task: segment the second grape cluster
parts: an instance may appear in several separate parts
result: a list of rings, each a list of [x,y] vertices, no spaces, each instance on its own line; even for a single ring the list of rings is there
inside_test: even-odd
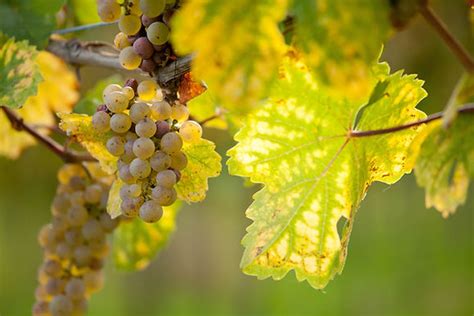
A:
[[[122,214],[127,217],[139,217],[146,222],[157,222],[163,214],[162,206],[168,206],[174,203],[177,198],[177,193],[174,187],[181,177],[180,171],[187,167],[188,159],[182,151],[183,142],[193,143],[199,141],[202,135],[202,128],[197,122],[188,120],[189,112],[185,105],[178,103],[172,105],[165,101],[157,84],[151,80],[144,80],[139,85],[135,79],[127,81],[124,87],[114,84],[107,86],[103,92],[104,105],[99,106],[92,118],[93,127],[100,132],[113,131],[113,136],[109,138],[106,144],[107,149],[110,153],[118,158],[118,176],[125,184],[120,191]]]
[[[98,0],[98,13],[102,20],[106,22],[112,22],[118,20],[118,24],[120,31],[115,37],[114,42],[115,46],[120,50],[119,61],[124,68],[130,70],[139,68],[148,73],[152,73],[157,66],[164,66],[171,55],[171,47],[167,44],[170,32],[169,23],[171,17],[175,11],[176,4],[176,0]]]

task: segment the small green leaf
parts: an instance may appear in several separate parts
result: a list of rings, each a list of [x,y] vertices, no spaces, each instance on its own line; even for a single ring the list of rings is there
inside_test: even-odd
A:
[[[214,94],[216,99],[229,109],[244,112],[258,100],[264,97],[271,83],[276,76],[279,63],[284,54],[286,49],[283,37],[278,28],[278,22],[283,19],[286,13],[286,0],[275,0],[255,1],[251,0],[235,1],[209,0],[211,1],[192,0],[186,1],[172,21],[172,38],[173,46],[180,54],[197,53],[192,65],[193,73],[198,79],[204,80]]]
[[[182,204],[176,201],[172,206],[164,207],[163,217],[156,223],[151,224],[143,222],[140,218],[123,220],[120,226],[114,231],[113,256],[115,265],[118,269],[123,270],[132,271],[141,270],[147,267],[157,254],[167,243],[171,234],[175,231],[176,218]]]
[[[116,170],[117,158],[108,152],[105,146],[107,140],[112,136],[112,132],[105,132],[107,133],[99,132],[93,128],[91,116],[73,113],[69,114],[63,113],[58,113],[58,115],[61,120],[59,126],[69,136],[84,146],[91,155],[99,161],[102,168],[108,173],[112,173]]]
[[[37,56],[37,52],[34,46],[30,46],[27,41],[23,41],[17,42],[11,38],[4,43],[0,49],[0,105],[4,105],[13,108],[19,108],[25,103],[26,99],[30,96],[36,95],[39,82],[41,81],[41,77],[38,66],[35,61]]]
[[[188,202],[198,202],[204,200],[208,186],[208,178],[213,177],[217,177],[221,171],[221,158],[217,152],[215,152],[215,144],[210,141],[201,138],[198,142],[190,144],[189,143],[185,143],[182,150],[186,155],[188,159],[188,163],[185,169],[181,171],[181,180],[177,183],[176,187],[178,198]]]
[[[90,24],[100,22],[101,20],[97,12],[97,5],[96,0],[71,0],[69,2],[74,15],[79,25],[80,24]]]
[[[32,43],[40,47],[44,47],[47,43],[47,39],[56,27],[56,19],[55,14],[59,11],[65,0],[4,0],[0,5],[0,19],[2,26],[1,28],[7,35],[14,36],[19,39],[27,39]]]
[[[370,1],[364,0],[342,1],[325,0],[317,1],[303,1],[293,0],[290,10],[294,17],[294,33],[293,44],[302,52],[306,62],[315,72],[317,80],[328,85],[349,96],[364,97],[370,90],[373,84],[367,80],[371,77],[370,67],[377,59],[383,43],[388,37],[390,27],[389,14],[389,1]]]
[[[442,120],[443,120],[443,125],[445,128],[449,127],[456,118],[458,114],[458,110],[461,105],[474,102],[474,74],[464,73],[458,82],[445,108]]]
[[[78,103],[74,109],[75,112],[78,113],[93,115],[95,113],[96,109],[99,104],[103,103],[102,97],[102,93],[106,86],[110,84],[117,83],[121,81],[120,77],[118,75],[114,75],[97,82],[94,87],[87,91]]]
[[[420,129],[416,127],[395,133],[361,138],[349,137],[350,129],[363,130],[381,129],[396,126],[425,117],[415,106],[427,94],[421,87],[422,83],[413,76],[404,76],[399,72],[389,75],[388,65],[382,64],[374,68],[376,78],[383,83],[373,83],[374,93],[365,95],[365,104],[333,93],[323,85],[319,85],[304,64],[289,58],[280,71],[280,80],[273,88],[269,98],[258,111],[248,117],[244,126],[235,137],[239,143],[227,153],[231,157],[228,162],[230,174],[248,177],[252,182],[265,184],[264,188],[254,195],[254,201],[247,211],[247,216],[254,221],[242,242],[245,247],[241,265],[244,272],[262,278],[272,277],[277,280],[282,278],[291,270],[295,270],[297,280],[307,280],[314,288],[323,288],[343,267],[355,213],[372,182],[377,181],[392,184],[412,170],[405,165],[409,145]],[[342,217],[347,220],[340,234],[337,226]]]

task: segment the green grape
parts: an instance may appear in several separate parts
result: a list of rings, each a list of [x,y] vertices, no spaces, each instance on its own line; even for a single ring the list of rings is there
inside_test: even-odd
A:
[[[71,278],[65,287],[65,292],[66,296],[72,300],[78,300],[85,296],[85,285],[83,280],[78,278]]]
[[[102,92],[102,99],[105,100],[106,96],[111,93],[114,92],[118,91],[122,91],[122,87],[120,85],[116,84],[110,84],[106,86]]]
[[[124,148],[125,142],[123,138],[123,137],[115,135],[108,139],[106,143],[106,147],[109,152],[113,155],[118,157],[124,153]]]
[[[122,32],[120,32],[116,34],[114,38],[114,45],[117,49],[121,50],[127,47],[131,46],[129,39],[128,41],[128,36],[124,33]]]
[[[137,184],[131,184],[129,185],[124,185],[120,190],[120,196],[124,198],[129,197],[136,197],[140,196],[141,192],[142,192],[141,187],[141,185]]]
[[[186,156],[183,152],[177,152],[179,153],[172,154],[171,157],[171,163],[170,167],[173,169],[178,170],[182,170],[187,166],[188,160]]]
[[[80,228],[70,228],[69,230],[64,233],[64,238],[66,243],[71,246],[76,246],[83,242],[83,237],[81,231],[78,229]]]
[[[193,143],[198,142],[202,135],[202,128],[199,123],[198,123],[194,121],[185,121],[181,126],[179,129],[179,133],[184,141],[189,143]]]
[[[120,31],[129,36],[137,34],[140,30],[141,26],[141,19],[136,15],[131,14],[129,15],[121,15],[118,24]]]
[[[148,177],[151,172],[151,168],[149,162],[145,160],[139,158],[135,158],[131,163],[129,167],[130,171],[131,174],[135,177],[139,179],[143,179],[147,177]]]
[[[137,178],[132,175],[130,171],[130,169],[128,165],[124,165],[119,168],[119,178],[124,182],[128,184],[132,184],[136,182]]]
[[[170,154],[174,154],[179,152],[181,150],[183,143],[180,136],[175,132],[170,132],[165,134],[162,138],[160,142],[160,149],[166,153]]]
[[[166,43],[168,41],[169,37],[169,29],[167,25],[162,22],[154,22],[146,29],[147,37],[152,44],[157,45],[162,45]]]
[[[120,51],[119,56],[119,61],[123,68],[130,70],[133,70],[138,68],[139,67],[142,60],[140,56],[134,51],[133,47],[129,46],[131,47],[126,47]]]
[[[69,210],[67,215],[67,219],[70,225],[73,226],[80,226],[84,224],[87,220],[88,216],[88,212],[86,208],[84,206],[80,205],[73,205]]]
[[[118,113],[122,112],[127,109],[129,100],[127,96],[127,95],[120,91],[115,91],[108,94],[107,94],[104,100],[107,107],[110,111],[114,113]]]
[[[98,184],[92,184],[88,186],[87,186],[84,192],[84,198],[86,202],[91,204],[95,204],[99,203],[102,197],[103,191],[102,187]]]
[[[71,257],[72,255],[72,249],[70,245],[65,242],[61,242],[56,246],[56,250],[55,251],[57,256],[61,259],[67,259]]]
[[[122,88],[121,92],[125,94],[127,96],[128,100],[132,100],[135,96],[135,93],[132,87],[128,86],[126,86]]]
[[[46,292],[50,295],[52,296],[60,294],[63,291],[65,284],[63,280],[58,278],[51,278],[49,279],[48,279],[45,285]]]
[[[104,111],[97,111],[92,117],[92,124],[93,128],[99,132],[106,132],[110,130],[110,118],[109,114]]]
[[[146,118],[142,120],[138,122],[138,123],[135,127],[135,131],[138,136],[150,138],[151,137],[155,134],[157,128],[156,127],[155,123],[152,119],[148,118]]]
[[[73,256],[75,263],[78,267],[83,267],[87,266],[92,255],[90,247],[86,245],[79,245],[74,251]]]
[[[151,80],[144,80],[138,85],[137,92],[138,95],[141,100],[149,101],[155,98],[156,95],[159,88],[158,84],[155,81]]]
[[[93,241],[102,237],[103,237],[104,233],[101,226],[99,221],[95,219],[89,219],[82,227],[82,233],[84,238],[89,241]]]
[[[159,203],[153,200],[149,200],[142,205],[139,210],[139,217],[144,221],[148,223],[152,223],[156,222],[161,218],[163,214],[163,210]]]
[[[175,120],[179,122],[183,122],[189,119],[189,111],[187,107],[181,104],[176,104],[171,107],[171,119]]]
[[[53,277],[59,277],[62,271],[62,267],[60,262],[54,259],[49,259],[43,263],[42,267],[41,267],[48,276]]]
[[[150,115],[150,106],[147,104],[142,102],[139,102],[135,103],[131,106],[129,114],[132,121],[135,124],[142,120],[146,117]]]
[[[162,206],[168,206],[172,204],[176,201],[177,197],[177,194],[175,189],[174,188],[170,188],[159,185],[152,189],[151,197],[155,200]]]
[[[49,308],[51,312],[52,316],[61,316],[70,315],[73,307],[72,302],[67,296],[63,295],[56,295],[58,296],[54,296],[49,305]]]
[[[87,293],[91,293],[95,292],[99,290],[103,287],[104,281],[104,277],[102,271],[92,271],[90,272],[85,274],[83,279],[86,286],[86,291]]]
[[[112,232],[117,226],[118,226],[119,222],[117,219],[112,219],[110,215],[108,213],[104,212],[100,215],[100,216],[99,220],[103,230],[108,233]]]
[[[121,12],[121,8],[117,1],[113,0],[101,0],[98,4],[98,14],[102,21],[107,22],[111,22],[115,21],[120,18]]]
[[[163,12],[165,8],[165,0],[141,0],[140,3],[140,7],[143,14],[150,18],[153,18],[158,16],[163,13]]]
[[[157,101],[159,102],[154,102],[151,107],[151,113],[152,117],[156,120],[166,120],[170,118],[171,114],[171,107],[169,103],[165,101]]]
[[[140,0],[128,0],[128,6],[127,6],[130,11],[131,14],[138,16],[142,15],[143,12],[142,11],[139,4]]]
[[[164,170],[168,169],[171,165],[171,157],[166,153],[162,151],[156,151],[150,159],[150,164],[152,169],[158,172]]]
[[[156,179],[157,185],[162,186],[169,188],[171,188],[176,184],[177,180],[176,174],[171,170],[164,170],[160,172],[156,175]]]
[[[153,141],[149,138],[144,137],[140,137],[134,142],[133,147],[133,151],[136,156],[141,159],[146,159],[150,158],[153,154],[155,150],[155,145]]]
[[[130,118],[127,114],[121,113],[116,113],[111,117],[110,124],[111,129],[115,132],[121,134],[127,132],[130,128],[132,124]]]
[[[121,206],[122,214],[127,217],[136,217],[138,214],[138,210],[143,203],[143,199],[142,197],[139,197],[135,198],[127,198],[122,200]]]
[[[53,215],[60,215],[66,213],[70,205],[69,199],[63,195],[57,195],[54,199],[52,205],[52,211]]]

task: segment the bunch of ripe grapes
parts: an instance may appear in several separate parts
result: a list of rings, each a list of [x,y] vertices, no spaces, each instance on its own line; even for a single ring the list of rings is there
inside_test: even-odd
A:
[[[115,36],[114,43],[116,47],[120,50],[119,61],[124,68],[129,70],[140,68],[145,72],[152,73],[157,66],[164,66],[168,60],[171,54],[171,47],[168,43],[170,30],[169,25],[170,18],[174,14],[177,0],[98,0],[98,11],[99,15],[103,21],[108,22],[118,21],[120,32]]]
[[[92,176],[92,169],[86,171],[83,166],[76,164],[69,164],[62,167],[58,172],[59,186],[51,208],[53,217],[51,223],[43,226],[38,235],[38,241],[44,252],[44,260],[38,272],[38,278],[39,284],[35,292],[36,302],[33,308],[33,315],[37,316],[44,315],[84,315],[87,310],[87,300],[90,295],[101,288],[104,280],[102,269],[104,262],[109,250],[106,235],[112,232],[119,223],[119,219],[112,219],[105,209],[109,190],[109,183],[101,182],[105,179],[102,175],[96,178]]]
[[[103,92],[104,105],[99,106],[92,118],[93,127],[101,133],[112,131],[112,136],[107,140],[106,147],[109,152],[118,158],[117,166],[119,179],[124,182],[120,192],[122,214],[126,217],[134,217],[139,216],[143,221],[151,223],[159,220],[162,216],[163,210],[162,206],[169,206],[177,200],[177,193],[174,187],[181,177],[180,171],[186,167],[188,162],[187,156],[182,152],[183,141],[191,143],[199,141],[202,135],[202,127],[196,122],[188,120],[189,112],[186,106],[177,102],[171,104],[165,100],[157,84],[151,80],[145,80],[138,84],[136,80],[132,79],[127,81],[124,87],[116,84],[112,84],[106,87]]]

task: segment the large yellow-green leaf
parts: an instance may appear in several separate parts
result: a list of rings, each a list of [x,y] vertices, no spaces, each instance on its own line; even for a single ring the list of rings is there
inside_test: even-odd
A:
[[[7,106],[13,108],[17,108],[21,107],[29,96],[37,95],[37,85],[41,80],[41,76],[37,65],[35,62],[37,52],[34,46],[30,46],[27,41],[16,42],[12,37],[0,46],[0,105]]]
[[[445,108],[443,116],[443,123],[444,127],[449,127],[456,118],[458,114],[458,110],[461,105],[468,103],[474,103],[474,74],[465,73],[461,77],[454,89],[451,96],[449,101]]]
[[[141,219],[137,218],[129,220],[123,220],[118,228],[114,231],[113,256],[115,265],[118,269],[132,271],[137,270],[141,270],[147,267],[157,254],[167,243],[171,234],[175,231],[176,217],[182,204],[176,201],[172,206],[164,207],[163,217],[156,223],[151,224],[143,222]]]
[[[442,213],[444,218],[455,212],[456,208],[465,202],[469,184],[469,178],[474,177],[474,141],[472,137],[474,134],[474,115],[468,114],[459,117],[453,121],[449,128],[444,128],[440,122],[431,123],[417,138],[412,147],[412,160],[416,159],[415,172],[416,178],[419,185],[425,188],[425,202],[427,207],[434,207]]]
[[[79,24],[90,24],[100,22],[101,20],[97,12],[97,0],[69,0],[70,9],[71,8],[76,19]]]
[[[112,184],[110,189],[109,192],[107,204],[106,208],[109,215],[113,218],[115,218],[121,215],[121,206],[122,200],[120,196],[120,190],[124,184],[124,182],[118,177],[117,177]]]
[[[193,74],[199,79],[204,80],[219,102],[223,102],[229,108],[240,111],[244,111],[256,101],[265,96],[271,82],[277,74],[277,68],[285,49],[284,39],[278,29],[277,23],[286,15],[287,0],[269,0],[255,1],[251,0],[235,1],[213,0],[191,0],[184,3],[183,7],[173,19],[172,24],[172,43],[179,54],[196,53],[192,66]]]
[[[293,0],[290,11],[293,16],[293,28],[294,32],[293,43],[303,54],[307,63],[316,73],[318,80],[348,95],[362,97],[370,90],[371,84],[368,79],[370,78],[370,65],[377,60],[382,44],[388,36],[390,25],[389,14],[390,10],[389,1],[351,0],[347,1],[335,0]]]
[[[67,135],[85,147],[90,154],[98,160],[105,171],[112,173],[116,170],[117,157],[110,154],[105,147],[106,141],[112,136],[112,132],[99,132],[93,128],[91,116],[73,113],[69,114],[65,113],[58,113],[58,115],[61,120],[59,127],[67,133]]]
[[[228,163],[231,174],[249,177],[252,182],[265,184],[264,188],[253,196],[255,200],[247,211],[247,216],[254,221],[242,242],[245,247],[241,265],[244,272],[262,278],[271,277],[281,279],[291,270],[295,270],[297,280],[307,280],[314,288],[322,288],[343,268],[354,215],[370,184],[375,181],[393,183],[410,170],[404,163],[409,144],[419,131],[416,127],[396,133],[362,138],[348,137],[350,130],[370,130],[391,127],[423,118],[425,114],[414,107],[427,94],[421,87],[422,83],[413,76],[404,76],[399,72],[389,75],[387,65],[378,65],[376,75],[379,81],[374,87],[373,95],[366,95],[366,106],[326,91],[325,85],[319,86],[303,63],[288,59],[280,73],[280,80],[273,88],[269,98],[260,109],[248,118],[245,125],[235,137],[238,143],[229,153],[231,158]],[[339,234],[337,226],[342,217],[347,221]]]
[[[213,177],[217,177],[221,171],[221,157],[215,150],[215,144],[212,142],[201,138],[198,142],[190,144],[189,143],[185,143],[182,150],[186,155],[188,159],[188,163],[185,169],[181,171],[181,179],[176,186],[178,198],[187,202],[198,202],[204,200],[208,186],[208,178]]]

